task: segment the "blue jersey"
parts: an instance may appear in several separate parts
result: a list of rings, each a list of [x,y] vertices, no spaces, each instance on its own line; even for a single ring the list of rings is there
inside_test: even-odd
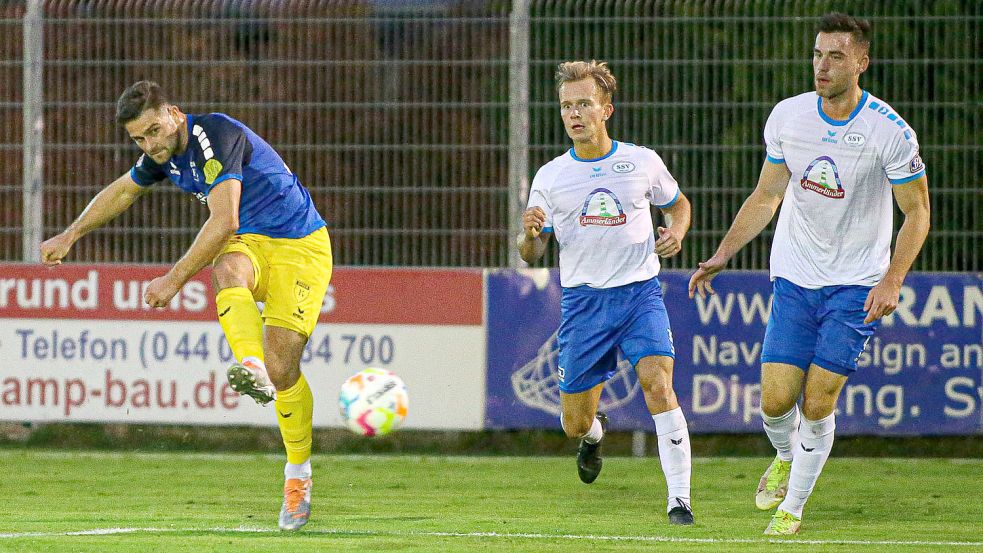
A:
[[[189,135],[187,148],[183,153],[173,156],[165,164],[159,165],[146,155],[140,157],[130,172],[130,176],[138,185],[149,186],[167,178],[181,189],[194,195],[203,203],[213,187],[228,179],[239,179],[242,184],[239,212],[239,227],[237,234],[255,233],[275,238],[300,238],[324,226],[325,222],[317,211],[308,192],[271,146],[241,122],[221,113],[186,116]]]

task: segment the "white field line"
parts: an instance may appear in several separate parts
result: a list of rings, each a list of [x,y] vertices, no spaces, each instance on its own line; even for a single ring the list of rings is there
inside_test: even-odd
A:
[[[9,457],[26,457],[61,460],[82,459],[117,459],[130,458],[154,460],[171,459],[176,457],[200,460],[273,460],[278,463],[282,462],[283,454],[238,452],[222,453],[191,452],[98,451],[7,449],[0,451],[0,458]],[[495,456],[384,454],[329,454],[315,455],[312,459],[316,464],[319,459],[362,462],[369,461],[385,462],[394,460],[442,462],[468,464],[493,464],[515,460],[526,462],[551,463],[560,460],[564,462],[568,461],[569,457],[551,456]],[[916,457],[912,458],[894,457],[837,457],[837,459],[861,459],[893,464],[906,464],[912,461],[926,461],[964,465],[983,464],[983,459],[975,458],[944,458]],[[735,461],[744,462],[752,457],[693,457],[693,464],[708,464]],[[658,460],[657,455],[641,459],[626,456],[624,457],[612,457],[622,461],[635,462],[643,460]],[[762,458],[766,466],[770,459]]]
[[[698,538],[657,536],[601,535],[483,532],[397,532],[330,529],[302,531],[299,535],[353,536],[433,537],[452,538],[489,538],[567,541],[645,542],[666,543],[747,544],[826,545],[886,546],[927,546],[978,547],[983,546],[983,542],[945,541],[863,540],[806,540],[794,538],[780,539]],[[126,534],[176,534],[180,533],[207,534],[249,533],[284,535],[278,529],[247,527],[221,528],[164,528],[144,527],[140,528],[101,528],[86,530],[58,532],[28,532],[0,533],[0,539],[21,539],[40,537],[95,536]]]

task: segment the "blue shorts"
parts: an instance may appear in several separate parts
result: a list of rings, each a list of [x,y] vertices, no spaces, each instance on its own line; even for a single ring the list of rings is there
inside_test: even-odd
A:
[[[878,326],[879,320],[869,324],[863,323],[866,316],[864,305],[871,287],[855,285],[847,286],[831,286],[808,290],[780,277],[773,281],[774,297],[763,345],[761,358],[763,363],[781,363],[793,365],[807,371],[810,365],[814,364],[835,373],[848,376],[857,369],[857,361],[869,338]]]
[[[635,366],[642,357],[655,355],[675,357],[670,326],[660,284],[657,278],[613,288],[597,289],[586,286],[563,288],[561,302],[562,317],[558,335],[559,355],[558,374],[560,391],[570,394],[583,392],[611,378],[617,372],[618,350]]]

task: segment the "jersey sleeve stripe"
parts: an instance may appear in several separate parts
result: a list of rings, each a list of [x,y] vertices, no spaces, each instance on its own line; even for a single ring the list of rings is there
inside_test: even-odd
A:
[[[209,193],[215,186],[224,181],[230,179],[238,179],[241,183],[243,179],[242,175],[236,174],[227,174],[221,176],[217,178],[207,190],[206,193]]]
[[[672,199],[668,202],[664,204],[655,206],[661,209],[667,208],[673,205],[677,202],[680,193],[681,192],[677,189],[676,193]]]
[[[889,177],[889,182],[893,185],[898,185],[907,183],[915,180],[924,176],[925,176],[925,169],[916,174],[911,176],[899,179],[890,179]]]

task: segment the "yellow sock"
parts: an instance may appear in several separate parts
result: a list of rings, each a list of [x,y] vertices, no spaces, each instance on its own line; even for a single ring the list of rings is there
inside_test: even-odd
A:
[[[225,288],[217,293],[216,300],[218,318],[234,356],[240,361],[247,357],[255,357],[264,361],[263,346],[263,323],[256,303],[250,291],[244,287]]]
[[[275,404],[280,431],[286,450],[288,462],[294,464],[302,464],[310,458],[312,441],[312,428],[313,398],[311,390],[303,374],[301,374],[297,382],[287,390],[277,392]]]

